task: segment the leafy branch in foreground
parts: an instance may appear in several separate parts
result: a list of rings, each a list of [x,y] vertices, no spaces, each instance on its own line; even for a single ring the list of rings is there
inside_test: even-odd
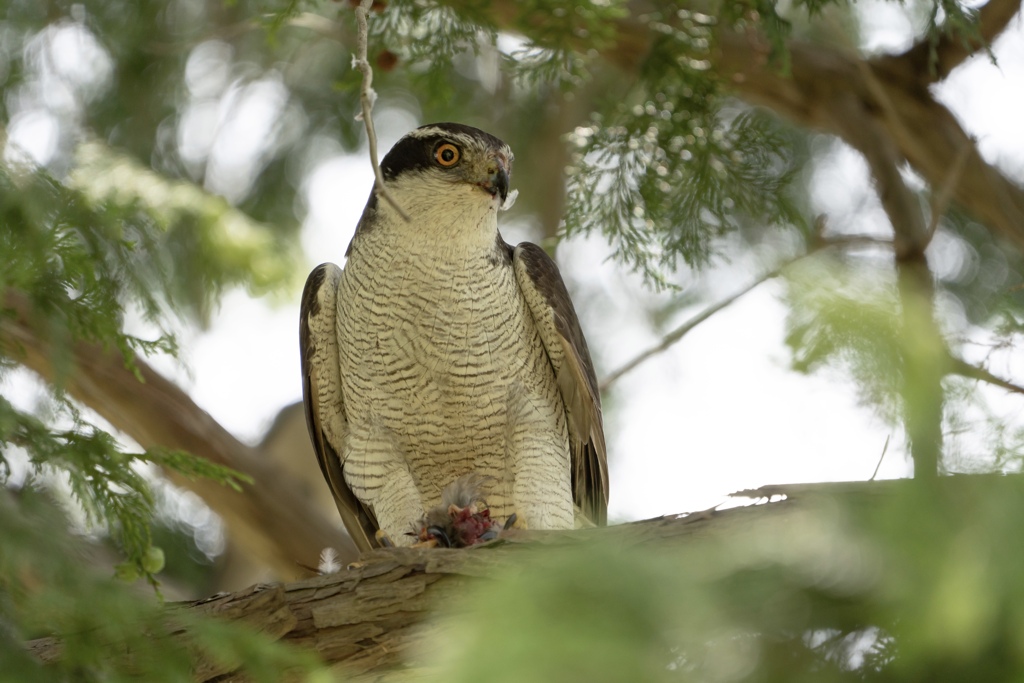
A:
[[[0,655],[6,678],[44,683],[70,681],[117,683],[140,680],[173,683],[191,679],[198,665],[226,672],[241,667],[254,681],[280,681],[286,670],[293,675],[313,673],[317,664],[311,655],[278,643],[245,625],[206,618],[202,615],[170,611],[151,600],[144,600],[124,582],[97,575],[85,558],[87,553],[81,541],[67,532],[67,521],[44,495],[29,487],[16,492],[0,488],[0,523],[4,530],[4,543],[0,550],[0,617],[7,627],[0,633]],[[47,635],[59,640],[58,656],[41,656],[26,649],[25,641]],[[75,596],[73,600],[57,599],[53,596]],[[190,635],[182,636],[183,626]]]
[[[55,395],[52,408],[57,422],[71,422],[70,428],[60,429],[14,407],[0,396],[0,463],[7,472],[11,472],[10,453],[4,445],[21,447],[28,456],[29,478],[41,474],[54,475],[68,486],[71,495],[84,514],[87,527],[105,529],[125,555],[126,561],[119,567],[118,575],[131,580],[143,575],[155,588],[157,584],[155,576],[163,567],[160,548],[153,546],[151,529],[155,500],[143,465],[152,464],[171,469],[189,477],[206,477],[238,490],[240,482],[249,478],[185,452],[156,449],[141,453],[131,453],[121,449],[112,435],[86,422],[67,398]]]
[[[111,434],[89,423],[61,389],[75,371],[73,345],[88,341],[116,351],[141,382],[135,354],[176,353],[175,339],[166,331],[150,340],[126,331],[125,320],[139,315],[149,324],[163,330],[176,311],[190,311],[201,319],[220,289],[245,282],[262,289],[285,282],[289,252],[275,249],[273,239],[248,223],[240,213],[188,183],[169,181],[94,142],[81,147],[77,169],[64,184],[44,171],[0,166],[0,326],[0,369],[14,366],[22,354],[20,337],[4,325],[9,316],[26,315],[43,334],[54,370],[49,394],[51,418],[40,418],[0,398],[0,458],[6,465],[13,444],[26,450],[33,473],[45,472],[66,483],[90,526],[106,528],[127,557],[121,573],[129,577],[143,575],[152,582],[163,564],[149,532],[155,504],[143,470],[146,463],[159,464],[189,477],[206,476],[237,488],[238,474],[184,453],[167,450],[128,454]],[[22,314],[10,308],[23,299]]]

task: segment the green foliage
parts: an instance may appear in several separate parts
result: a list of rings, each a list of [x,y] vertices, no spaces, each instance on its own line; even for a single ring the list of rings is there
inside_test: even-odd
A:
[[[137,271],[126,270],[126,276],[134,276],[138,290],[153,289],[153,279],[159,282],[169,305],[203,317],[224,291],[233,287],[244,286],[257,296],[288,286],[298,286],[298,251],[294,242],[275,235],[270,226],[258,223],[220,198],[207,194],[189,182],[169,180],[125,156],[117,154],[98,142],[82,144],[78,150],[75,171],[69,180],[71,187],[80,191],[94,211],[101,212],[97,222],[134,230],[145,243],[145,252],[131,254]]]
[[[971,473],[998,471],[1021,472],[1024,468],[1024,427],[1007,420],[1004,410],[993,405],[991,398],[978,391],[978,381],[960,377],[948,377],[944,383],[947,405],[944,428],[944,461],[949,471]]]
[[[32,472],[56,474],[66,483],[75,502],[85,514],[85,521],[90,528],[109,530],[127,559],[118,569],[118,576],[128,580],[145,577],[154,587],[158,586],[155,576],[163,567],[162,550],[152,545],[150,526],[154,512],[154,499],[142,466],[148,464],[158,465],[191,477],[208,477],[238,490],[238,481],[248,479],[228,469],[181,451],[155,450],[143,453],[129,453],[120,448],[112,435],[85,422],[76,408],[66,398],[57,396],[54,402],[56,417],[72,424],[70,429],[58,429],[16,409],[6,399],[0,398],[0,444],[19,446],[27,453]],[[6,451],[0,451],[0,466],[9,472],[11,468]]]
[[[936,276],[943,290],[953,295],[966,321],[971,324],[991,328],[996,336],[996,343],[1012,347],[1015,341],[1014,336],[1022,331],[1020,320],[1024,319],[1024,257],[1019,250],[994,236],[991,231],[961,210],[955,208],[945,214],[940,224],[935,260]]]
[[[822,257],[790,270],[788,285],[790,313],[786,341],[792,351],[794,368],[801,372],[811,372],[825,368],[841,369],[852,376],[861,401],[875,409],[890,424],[898,424],[900,419],[901,345],[901,325],[895,284],[889,271],[880,269],[856,268],[837,259]]]
[[[914,482],[879,482],[831,487],[770,509],[728,511],[720,519],[694,521],[701,529],[676,539],[671,550],[656,550],[627,534],[607,545],[579,544],[532,555],[493,581],[483,581],[462,598],[440,607],[452,636],[431,650],[439,679],[451,682],[545,680],[576,681],[802,681],[1015,680],[1024,663],[1019,630],[1024,620],[1024,595],[1016,568],[1024,559],[1020,544],[1006,545],[1005,539],[1020,537],[1024,515],[1024,491],[1018,478],[954,478],[933,489]]]
[[[13,408],[8,401],[0,399],[0,444],[20,445],[27,450],[33,469],[61,473],[90,524],[109,527],[126,556],[122,576],[146,576],[155,586],[150,530],[154,501],[139,466],[147,462],[171,468],[189,476],[209,476],[234,486],[237,475],[187,454],[162,451],[140,454],[125,453],[110,434],[87,423],[59,388],[74,369],[70,356],[73,343],[90,342],[118,349],[130,368],[136,353],[175,353],[175,339],[166,333],[151,340],[124,331],[124,317],[137,310],[151,323],[162,326],[174,310],[204,311],[223,287],[246,282],[260,288],[277,285],[290,273],[280,267],[289,262],[275,244],[223,203],[203,196],[194,186],[169,183],[93,146],[84,147],[82,168],[64,184],[43,171],[14,171],[0,166],[0,291],[13,291],[27,298],[35,324],[46,332],[58,387],[53,395],[54,417],[71,428],[58,428],[54,420],[42,421]],[[3,339],[3,365],[10,365],[21,351]]]
[[[954,0],[938,0],[931,5],[927,26],[929,50],[929,66],[933,71],[938,58],[936,49],[940,39],[944,38],[961,44],[968,49],[984,43],[979,31],[978,20],[978,10],[972,7],[966,6]],[[986,45],[986,49],[991,57],[991,51]]]
[[[159,262],[139,263],[137,245],[152,246],[151,235],[134,225],[110,220],[93,212],[80,194],[63,186],[44,173],[15,175],[0,167],[0,218],[4,227],[0,234],[0,250],[3,266],[0,270],[0,290],[24,291],[30,298],[33,310],[46,319],[59,355],[66,356],[68,350],[60,345],[76,338],[117,347],[127,358],[135,351],[173,351],[173,342],[167,335],[150,342],[121,332],[123,305],[134,304],[152,319],[160,309],[160,303],[155,294],[167,277]]]
[[[565,225],[567,235],[599,231],[613,244],[615,257],[659,288],[669,285],[668,275],[683,263],[694,268],[706,265],[714,254],[716,239],[747,224],[795,226],[805,229],[791,186],[803,157],[795,135],[771,116],[735,105],[720,92],[720,84],[708,72],[717,18],[681,9],[672,17],[650,23],[660,36],[646,58],[639,81],[615,103],[607,114],[595,114],[589,126],[576,128],[569,141],[577,148],[568,172],[570,204]]]
[[[777,12],[777,4],[771,0],[728,0],[721,3],[720,18],[723,23],[741,30],[752,28],[763,31],[771,46],[771,60],[781,71],[789,71],[789,57],[785,43],[792,29],[792,24]],[[817,0],[805,3],[798,0],[797,6],[804,5],[810,14],[821,10],[821,3]]]
[[[0,663],[6,681],[148,681],[174,683],[189,680],[196,656],[239,665],[257,681],[277,681],[284,670],[312,672],[314,659],[254,633],[241,624],[202,619],[184,613],[172,613],[153,600],[144,600],[124,582],[98,575],[89,566],[82,541],[65,532],[66,523],[52,503],[29,487],[18,492],[0,491],[0,521],[5,535],[0,551],[0,616],[6,625],[0,636]],[[45,635],[59,638],[63,655],[53,664],[44,667],[24,649],[23,641]],[[177,634],[184,625],[192,637],[187,641]]]
[[[154,499],[150,483],[154,465],[191,477],[208,477],[236,488],[244,477],[187,453],[157,449],[139,454],[128,451],[108,432],[90,422],[60,389],[74,373],[72,346],[85,342],[118,350],[130,368],[136,355],[176,354],[176,341],[168,331],[188,320],[202,325],[224,290],[241,286],[260,294],[295,284],[298,245],[190,182],[172,178],[87,134],[85,141],[56,156],[48,168],[33,167],[8,146],[0,167],[0,302],[12,295],[28,306],[28,321],[47,345],[31,351],[47,353],[56,373],[46,401],[31,412],[0,397],[0,466],[5,484],[12,472],[26,468],[28,481],[14,501],[4,498],[2,588],[11,598],[3,609],[5,659],[22,638],[45,634],[57,635],[66,643],[61,665],[41,671],[22,655],[11,660],[27,673],[18,680],[123,680],[134,670],[146,680],[183,680],[191,666],[186,652],[160,640],[176,628],[158,611],[152,592],[148,599],[127,584],[143,577],[154,587],[166,561],[163,549],[153,543]],[[160,106],[159,67],[151,60],[148,84],[141,87],[131,66],[138,34],[113,28],[127,17],[115,17],[101,6],[88,20],[122,61],[113,88],[128,87],[133,98],[144,92],[154,99],[125,116],[116,107],[127,104],[129,96],[100,99],[68,78],[72,94],[91,115],[96,130],[130,150],[140,148],[134,127]],[[46,17],[34,14],[29,6],[15,3],[5,18],[26,28],[17,41],[9,25],[0,24],[5,103],[23,103],[45,69],[33,60],[45,46]],[[35,488],[44,485],[69,493],[85,533],[110,539],[124,558],[109,578],[93,576],[67,541],[67,520],[46,515]],[[23,352],[14,339],[0,337],[0,380]],[[253,636],[228,626],[220,633],[223,642],[254,648]],[[261,661],[293,666],[297,660],[274,649]],[[144,664],[115,661],[126,645]],[[116,135],[104,123],[107,115],[119,116]],[[149,128],[145,159],[153,151],[154,134]],[[12,313],[0,309],[2,323]],[[54,540],[43,548],[41,538]]]
[[[599,230],[615,248],[615,257],[659,287],[670,283],[666,276],[683,262],[692,267],[704,266],[714,256],[716,239],[748,223],[790,226],[803,223],[789,192],[798,162],[785,130],[766,115],[749,111],[730,116],[714,103],[702,110],[676,104],[686,96],[699,105],[715,102],[713,92],[696,93],[684,84],[680,90],[656,93],[652,100],[621,109],[613,121],[578,129],[572,138],[578,149],[569,179],[570,194],[576,198],[566,217],[567,235]]]
[[[369,18],[370,40],[373,46],[384,46],[397,57],[403,68],[403,73],[414,87],[441,99],[451,97],[454,93],[450,80],[454,60],[467,54],[477,55],[484,44],[493,48],[497,32],[466,20],[454,9],[434,4],[401,0],[388,6],[387,10]],[[347,83],[358,88],[358,76],[354,71]]]

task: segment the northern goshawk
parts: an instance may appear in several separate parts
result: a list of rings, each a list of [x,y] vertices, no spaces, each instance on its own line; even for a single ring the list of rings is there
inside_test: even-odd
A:
[[[512,152],[504,142],[481,130],[452,122],[421,126],[401,139],[380,162],[385,188],[412,218],[407,222],[374,187],[346,254],[345,269],[327,262],[312,271],[303,292],[300,330],[304,401],[313,447],[347,529],[362,551],[379,545],[378,530],[397,543],[413,542],[408,533],[429,510],[441,505],[442,491],[464,476],[487,484],[486,499],[492,519],[504,520],[515,514],[518,526],[534,529],[569,529],[582,523],[605,524],[608,495],[608,478],[599,393],[589,352],[574,309],[554,261],[540,247],[526,242],[514,247],[502,241],[496,217],[508,197]]]

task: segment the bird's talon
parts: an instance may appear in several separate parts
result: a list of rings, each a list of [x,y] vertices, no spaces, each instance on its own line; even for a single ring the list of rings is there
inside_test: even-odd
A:
[[[443,528],[436,527],[431,527],[426,530],[428,536],[435,541],[435,545],[440,545],[444,547],[452,547],[451,540]]]
[[[388,534],[382,530],[378,530],[375,534],[375,538],[379,545],[383,548],[395,548],[396,544],[393,542]]]
[[[503,530],[508,530],[514,527],[518,520],[517,513],[512,513],[507,519],[503,527]]]

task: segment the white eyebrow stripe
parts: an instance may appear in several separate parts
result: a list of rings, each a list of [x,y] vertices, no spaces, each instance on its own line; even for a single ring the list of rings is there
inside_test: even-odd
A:
[[[451,133],[439,127],[427,127],[425,128],[419,128],[412,131],[407,134],[406,137],[417,138],[417,139],[440,135],[451,135]]]
[[[477,137],[451,131],[437,127],[430,127],[415,130],[407,134],[407,138],[422,139],[435,136],[444,137],[451,140],[457,141],[465,145],[471,145],[480,146],[485,142]]]
[[[483,149],[490,149],[490,146],[486,140],[474,136],[459,132],[455,132],[441,127],[432,126],[430,127],[416,129],[407,134],[406,137],[417,139],[422,139],[437,136],[443,137],[460,143],[465,146],[472,146]],[[513,157],[510,149],[506,143],[502,148],[511,162]]]

